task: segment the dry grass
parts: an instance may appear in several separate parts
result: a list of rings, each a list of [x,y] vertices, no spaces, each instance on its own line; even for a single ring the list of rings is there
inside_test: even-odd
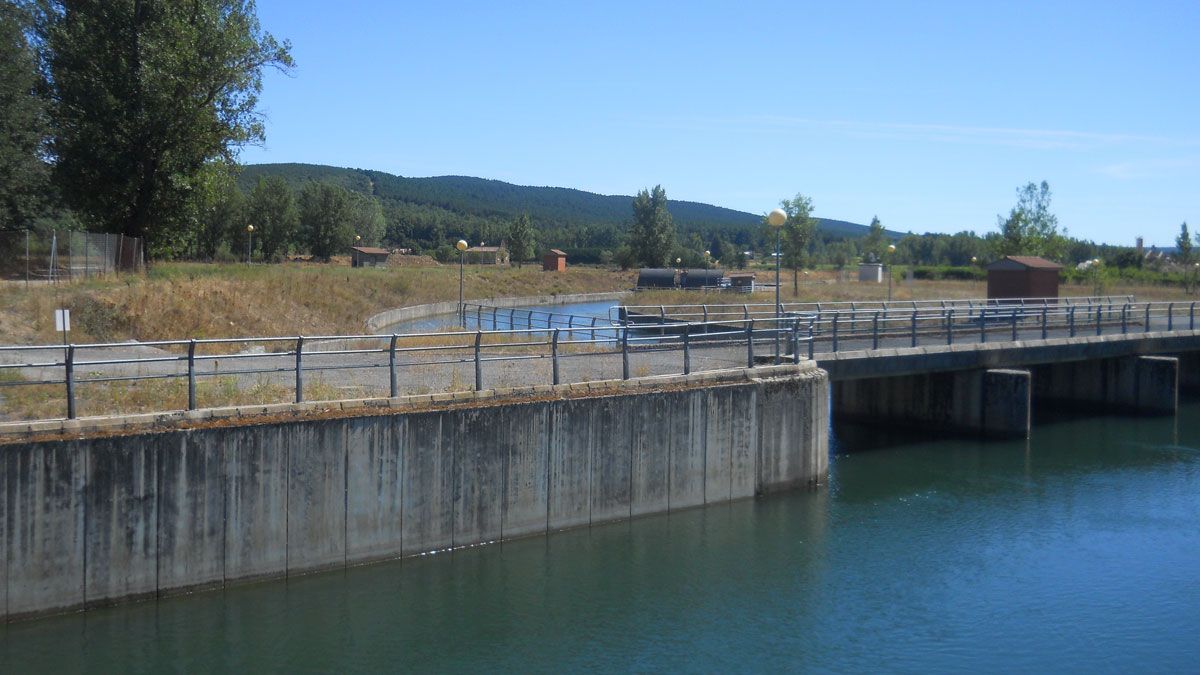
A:
[[[72,341],[148,340],[298,334],[350,334],[363,332],[365,319],[378,312],[397,307],[458,299],[458,268],[454,266],[378,269],[312,264],[254,265],[220,265],[193,263],[158,264],[145,276],[132,275],[53,286],[37,286],[27,290],[16,284],[0,287],[0,343],[55,342],[53,308],[66,307],[72,310]],[[595,292],[620,290],[632,286],[632,275],[591,268],[574,268],[562,273],[544,273],[536,266],[520,268],[467,268],[464,293],[470,301],[505,296]]]

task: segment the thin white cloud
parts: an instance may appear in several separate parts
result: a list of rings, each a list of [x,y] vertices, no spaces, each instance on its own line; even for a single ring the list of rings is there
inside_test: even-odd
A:
[[[1183,157],[1140,160],[1135,160],[1104,165],[1095,168],[1096,173],[1120,180],[1130,180],[1156,178],[1182,170],[1194,169],[1200,166],[1200,157]]]

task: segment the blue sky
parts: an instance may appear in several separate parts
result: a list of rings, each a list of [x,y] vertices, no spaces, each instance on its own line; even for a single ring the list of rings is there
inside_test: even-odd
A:
[[[701,201],[761,214],[799,191],[813,198],[816,215],[866,223],[876,213],[890,230],[987,232],[1015,201],[1015,189],[1026,181],[1050,181],[1054,210],[1071,235],[1114,243],[1172,242],[1182,220],[1200,226],[1200,2],[923,2],[453,3],[258,0],[263,28],[292,42],[297,66],[290,75],[268,74],[260,104],[267,118],[267,144],[242,150],[243,162],[310,162],[381,170],[406,176],[471,175],[523,184],[565,186],[608,194],[629,194],[661,182],[671,198]]]

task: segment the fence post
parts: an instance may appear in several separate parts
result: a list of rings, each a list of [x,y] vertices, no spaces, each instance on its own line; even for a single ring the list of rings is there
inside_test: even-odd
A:
[[[67,347],[65,362],[64,361],[67,405],[67,415],[68,419],[76,419],[75,386],[74,362],[75,352],[75,346],[72,344]]]
[[[690,324],[685,324],[683,336],[683,371],[684,375],[688,375],[691,373],[690,344]]]
[[[754,351],[753,342],[754,322],[753,318],[747,322],[746,327],[747,362],[747,368],[754,368]]]
[[[947,327],[946,342],[948,346],[953,344],[953,320],[954,310],[952,306],[946,313],[946,323]]]
[[[195,353],[196,347],[196,339],[190,339],[188,347],[187,362],[188,374],[187,372],[188,382],[188,410],[196,410],[197,406],[196,395]]]
[[[873,336],[872,349],[878,349],[879,345],[879,313],[877,310],[873,316],[873,323],[872,334]]]
[[[389,393],[391,398],[398,397],[398,382],[396,366],[396,351],[398,336],[393,333],[390,338],[389,349]]]
[[[911,316],[911,347],[917,347],[918,341],[917,329],[918,313],[915,309]]]
[[[1018,341],[1018,319],[1017,310],[1015,307],[1012,311],[1011,323],[1012,327],[1012,341]]]
[[[296,340],[295,357],[295,402],[299,403],[303,402],[303,384],[302,349],[304,340],[303,336],[298,336]]]
[[[1145,317],[1144,332],[1150,332],[1151,328],[1150,323],[1151,305],[1147,301],[1145,311]]]
[[[1076,306],[1073,305],[1068,308],[1069,337],[1075,337],[1075,314]]]
[[[1042,323],[1041,337],[1044,341],[1048,336],[1048,327],[1047,323],[1048,317],[1048,308],[1044,303],[1043,305],[1041,315],[1041,325]]]
[[[558,347],[560,336],[560,329],[557,328],[553,330],[551,342],[552,370],[552,383],[556,385],[560,384],[560,377],[558,351]],[[594,339],[594,331],[593,336]]]
[[[474,343],[474,359],[475,381],[475,390],[478,391],[482,390],[482,376],[481,349],[482,331],[477,331]]]
[[[838,313],[835,311],[833,315],[831,328],[832,338],[831,337],[832,345],[832,350],[835,354],[838,350]]]
[[[630,379],[629,356],[628,345],[629,329],[627,324],[622,332],[621,342],[622,358],[622,379],[626,380]]]

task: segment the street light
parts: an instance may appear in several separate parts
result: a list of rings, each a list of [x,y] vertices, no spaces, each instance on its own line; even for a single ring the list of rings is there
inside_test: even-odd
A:
[[[464,275],[465,253],[469,244],[464,240],[460,239],[455,246],[460,254],[460,273],[459,296],[459,309],[461,326],[466,329],[465,320],[464,289]]]
[[[709,259],[712,253],[708,250],[705,250],[704,252],[705,270],[707,271],[709,267]],[[707,283],[707,278],[706,281]]]
[[[892,298],[892,269],[891,264],[893,255],[896,250],[896,246],[893,244],[887,247],[888,258],[887,263],[885,266],[888,278],[888,302],[891,302]]]
[[[782,313],[780,300],[781,230],[787,219],[787,213],[778,208],[771,211],[767,217],[768,224],[775,232],[775,323],[774,352],[776,365],[780,362],[780,352],[778,328]]]
[[[251,263],[252,242],[253,234],[255,229],[253,225],[249,224],[246,228],[248,234],[247,253],[247,264]]]

